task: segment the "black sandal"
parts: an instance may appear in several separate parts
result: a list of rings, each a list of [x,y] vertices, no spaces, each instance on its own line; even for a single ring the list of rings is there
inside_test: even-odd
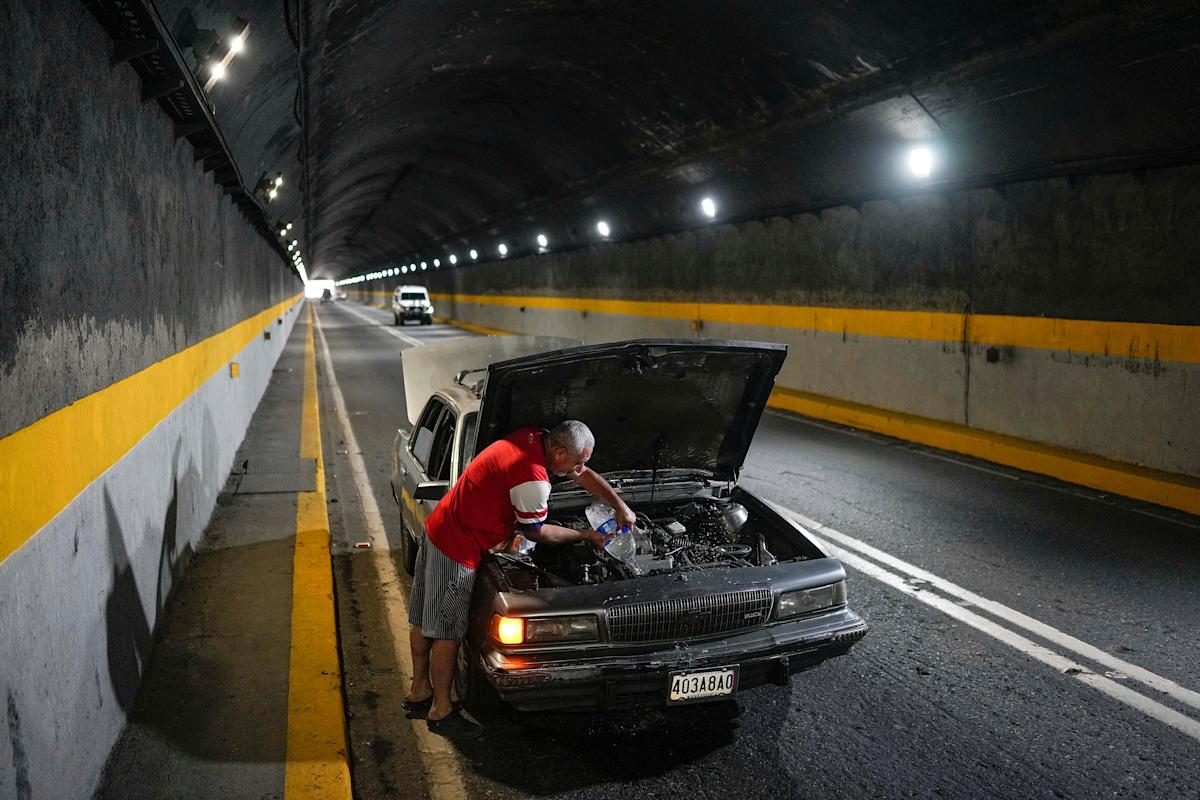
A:
[[[433,700],[433,696],[431,695],[423,700],[413,701],[406,698],[403,699],[401,705],[408,718],[422,718],[428,712],[432,705]]]
[[[467,741],[479,738],[483,733],[483,726],[462,715],[459,709],[455,708],[450,714],[439,720],[432,720],[427,718],[427,725],[430,732],[443,736],[454,741]]]

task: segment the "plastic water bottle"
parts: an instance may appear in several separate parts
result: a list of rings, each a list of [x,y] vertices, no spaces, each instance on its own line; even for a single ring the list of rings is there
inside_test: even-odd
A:
[[[585,513],[591,527],[606,536],[611,536],[604,549],[614,557],[628,564],[636,553],[637,545],[629,528],[625,527],[618,531],[614,508],[602,503],[594,503],[585,509]]]

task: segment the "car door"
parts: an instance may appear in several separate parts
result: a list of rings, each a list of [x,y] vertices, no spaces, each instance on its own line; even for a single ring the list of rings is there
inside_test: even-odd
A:
[[[400,471],[401,485],[400,503],[402,517],[405,527],[415,535],[420,536],[425,518],[414,498],[414,492],[420,483],[428,480],[428,466],[432,452],[434,437],[437,425],[445,411],[446,402],[436,395],[430,398],[410,432],[401,457]]]
[[[430,428],[422,428],[413,442],[415,469],[420,475],[419,479],[413,486],[413,497],[417,485],[422,482],[435,482],[449,485],[452,475],[452,461],[457,425],[457,412],[451,405],[445,404]],[[417,533],[422,529],[426,520],[437,504],[437,499],[416,499],[413,504],[414,526],[412,530]],[[429,442],[426,454],[424,442]]]

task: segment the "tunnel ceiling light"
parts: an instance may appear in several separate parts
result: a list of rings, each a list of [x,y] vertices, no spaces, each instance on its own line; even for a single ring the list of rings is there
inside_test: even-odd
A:
[[[477,260],[478,256],[478,251],[472,248],[469,252],[469,255],[472,260]]]
[[[501,257],[506,256],[508,252],[508,246],[504,243],[500,243],[498,247],[498,252]]]
[[[539,247],[544,249],[548,247],[548,237],[544,234],[539,234],[537,237],[537,243]]]
[[[455,265],[457,262],[457,258],[455,254],[450,254],[448,258],[448,260],[451,265]]]
[[[931,175],[934,164],[934,158],[932,150],[927,147],[916,147],[909,151],[907,159],[907,164],[910,171],[916,178],[927,178]]]
[[[701,202],[700,207],[703,214],[710,219],[716,217],[717,209],[715,201],[710,197],[704,197]]]
[[[409,270],[415,272],[416,270],[416,266],[415,262],[409,264]]]
[[[282,228],[279,233],[280,237],[281,237],[285,236],[287,231],[286,228]]]
[[[433,266],[436,268],[440,267],[441,263],[439,258],[434,258],[433,261]]]
[[[274,184],[277,188],[283,185],[283,178],[282,173],[278,173],[274,180]]]
[[[273,199],[278,195],[278,190],[272,187],[268,192],[269,199]]]
[[[220,81],[225,77],[226,71],[225,63],[220,62],[214,62],[209,68],[211,80]]]
[[[426,270],[427,268],[427,262],[423,261],[421,262],[420,263],[420,269],[422,270]]]
[[[230,51],[236,54],[243,51],[245,44],[245,40],[243,34],[238,34],[230,38],[229,46]]]
[[[293,227],[293,223],[289,222],[286,226],[286,230],[290,231]]]
[[[405,274],[409,271],[407,266],[402,266],[401,268],[401,272]]]
[[[608,223],[603,220],[599,220],[596,225],[596,229],[600,236],[605,238],[610,237],[611,229]]]

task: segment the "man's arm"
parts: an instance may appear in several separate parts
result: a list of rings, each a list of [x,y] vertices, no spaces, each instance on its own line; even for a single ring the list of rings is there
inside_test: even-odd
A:
[[[532,541],[560,544],[578,541],[588,541],[595,549],[602,549],[606,540],[605,536],[593,530],[577,530],[551,524],[543,524],[539,525],[521,525],[517,528],[524,537]]]
[[[636,517],[634,513],[610,484],[599,474],[585,466],[579,475],[574,478],[575,482],[595,497],[615,509],[618,529],[623,526],[631,528],[635,525]]]

